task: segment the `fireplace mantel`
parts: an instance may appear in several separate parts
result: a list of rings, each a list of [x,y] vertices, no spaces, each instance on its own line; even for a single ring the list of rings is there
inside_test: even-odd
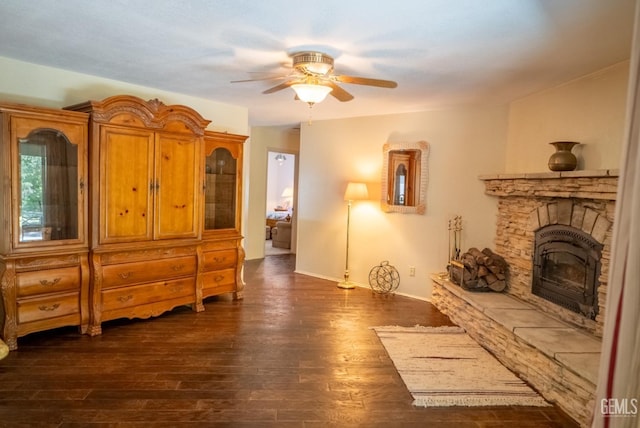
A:
[[[616,196],[619,170],[615,169],[608,169],[604,170],[589,170],[558,172],[492,174],[480,175],[479,179],[485,182],[487,195],[506,197],[511,196],[551,197],[552,198],[576,198],[606,200],[615,200]]]

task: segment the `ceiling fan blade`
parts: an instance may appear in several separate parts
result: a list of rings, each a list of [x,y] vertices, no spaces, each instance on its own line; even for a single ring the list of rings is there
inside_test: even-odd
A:
[[[297,82],[296,80],[292,80],[290,81],[284,82],[280,84],[270,88],[262,92],[264,94],[269,94],[285,89],[289,87]]]
[[[330,93],[331,95],[337,99],[342,102],[346,102],[351,100],[354,98],[353,95],[348,92],[333,82],[328,82],[328,85],[333,89]]]
[[[246,82],[263,81],[273,80],[284,79],[289,77],[289,75],[279,75],[275,76],[270,76],[257,78],[240,80],[234,80],[229,83],[242,83]]]
[[[338,75],[334,76],[335,80],[344,83],[364,85],[380,87],[387,88],[393,88],[397,87],[397,82],[388,80],[376,79],[367,78],[350,76],[344,75]]]

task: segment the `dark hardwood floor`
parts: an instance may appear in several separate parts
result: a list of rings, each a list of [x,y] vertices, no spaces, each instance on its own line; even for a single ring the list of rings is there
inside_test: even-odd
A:
[[[247,262],[245,270],[246,293],[243,301],[218,298],[207,300],[206,312],[196,313],[184,307],[150,320],[120,320],[103,324],[103,335],[96,337],[81,336],[74,327],[34,334],[18,339],[19,349],[0,362],[0,426],[76,427],[101,426],[179,427],[183,426],[278,427],[354,426],[375,427],[574,427],[574,422],[556,408],[503,407],[426,409],[413,407],[410,396],[371,327],[381,325],[450,325],[449,319],[426,302],[399,296],[376,296],[366,289],[340,290],[332,282],[292,273],[295,255],[285,255]]]

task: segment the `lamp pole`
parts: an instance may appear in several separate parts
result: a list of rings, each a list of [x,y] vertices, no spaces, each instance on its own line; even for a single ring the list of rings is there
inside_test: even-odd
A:
[[[355,288],[355,284],[349,280],[349,239],[350,221],[351,205],[354,200],[364,200],[368,199],[368,191],[365,183],[361,183],[349,182],[344,195],[344,200],[348,202],[347,221],[346,253],[345,260],[345,265],[344,280],[339,282],[337,286],[344,289],[351,289]]]
[[[349,279],[349,238],[350,218],[350,214],[352,201],[348,199],[348,204],[347,223],[346,246],[345,269],[344,276],[344,280],[338,283],[337,286],[344,289],[352,289],[356,287]]]

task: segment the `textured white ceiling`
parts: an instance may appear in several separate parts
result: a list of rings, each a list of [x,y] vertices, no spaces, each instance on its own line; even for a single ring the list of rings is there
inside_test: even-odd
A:
[[[356,98],[343,104],[331,97],[312,108],[313,120],[425,110],[465,104],[486,105],[506,102],[629,59],[635,0],[403,0],[379,2],[348,0],[301,1],[263,0],[4,0],[0,2],[0,56],[66,69],[249,107],[251,125],[295,124],[309,119],[309,107],[295,98],[291,88],[267,96],[260,93],[281,81],[236,83],[230,81],[264,76],[265,72],[287,73],[288,53],[310,47],[334,55],[337,73],[398,81],[398,89],[385,89],[343,84]]]

